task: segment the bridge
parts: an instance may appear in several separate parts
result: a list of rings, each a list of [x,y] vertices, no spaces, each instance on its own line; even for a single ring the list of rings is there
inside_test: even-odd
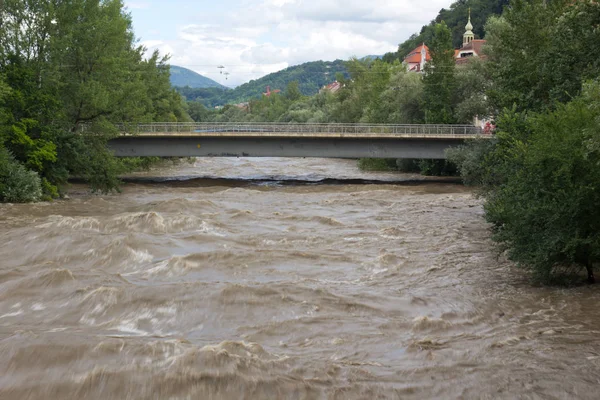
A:
[[[359,124],[309,124],[265,123],[153,123],[119,127],[124,134],[109,141],[109,147],[118,157],[139,156],[183,157],[312,157],[335,158],[396,158],[445,159],[445,149],[462,144],[468,139],[489,138],[480,128],[468,125],[411,125]]]

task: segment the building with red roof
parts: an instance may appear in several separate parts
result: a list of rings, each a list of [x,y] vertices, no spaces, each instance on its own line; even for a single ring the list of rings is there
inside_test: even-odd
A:
[[[467,63],[471,57],[480,57],[481,59],[485,59],[482,49],[486,42],[486,40],[473,40],[456,51],[455,52],[456,65],[461,65]]]
[[[336,80],[332,83],[324,86],[320,89],[319,93],[323,92],[327,91],[325,92],[335,93],[339,91],[343,86],[341,83]]]
[[[465,32],[463,36],[463,43],[460,49],[456,49],[454,54],[456,65],[464,65],[473,57],[480,57],[481,59],[485,59],[482,49],[486,42],[486,40],[474,39],[473,26],[471,22],[470,9],[469,10],[468,24],[465,27]],[[408,54],[404,59],[403,64],[407,66],[407,71],[418,72],[423,72],[425,64],[431,60],[431,58],[428,47],[423,43]]]
[[[471,57],[484,57],[482,49],[486,41],[484,40],[476,40],[472,31],[473,27],[471,21],[470,8],[469,11],[468,23],[465,27],[465,33],[463,36],[463,44],[461,48],[455,51],[455,59],[457,65],[461,65],[467,63]]]
[[[270,86],[267,86],[266,88],[266,92],[262,94],[265,95],[263,96],[270,97],[272,93],[273,94],[279,93],[282,91],[278,89],[271,91]]]
[[[422,72],[425,64],[431,60],[431,57],[429,52],[429,48],[423,43],[412,51],[404,58],[403,62],[407,67],[408,71],[417,72]]]

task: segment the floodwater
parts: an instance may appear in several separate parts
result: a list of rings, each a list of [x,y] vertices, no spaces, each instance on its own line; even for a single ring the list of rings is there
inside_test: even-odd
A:
[[[452,183],[434,182],[407,185],[391,182],[415,177],[358,172],[353,161],[302,159],[198,159],[195,163],[140,175],[163,175],[171,182],[127,184],[120,195],[97,196],[88,194],[83,186],[72,186],[69,200],[31,205],[0,205],[0,399],[514,399],[600,399],[600,295],[597,287],[585,286],[570,289],[533,287],[521,271],[497,255],[491,242],[480,203],[467,188]],[[317,181],[324,178],[380,180],[369,184],[339,181],[304,184],[271,181],[276,179]],[[177,183],[178,176],[228,177]]]

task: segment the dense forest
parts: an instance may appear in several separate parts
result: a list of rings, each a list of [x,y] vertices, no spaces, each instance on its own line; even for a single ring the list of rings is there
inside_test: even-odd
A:
[[[75,176],[87,179],[94,189],[108,191],[118,187],[117,175],[130,167],[149,160],[118,160],[107,150],[106,141],[119,133],[113,124],[158,121],[185,121],[190,119],[181,98],[170,86],[168,60],[155,53],[144,59],[145,49],[136,44],[130,19],[121,0],[72,0],[68,1],[2,0],[0,11],[0,200],[9,202],[45,199],[59,196],[59,188],[70,177]]]
[[[196,89],[189,87],[177,87],[178,91],[189,101],[197,101],[209,108],[219,106],[244,102],[261,97],[268,85],[273,90],[284,90],[290,82],[299,82],[298,88],[303,96],[314,95],[324,86],[333,82],[337,74],[347,75],[345,61],[337,60],[332,62],[320,61],[310,62],[287,68],[241,85],[234,89],[228,90],[213,88],[206,88]]]

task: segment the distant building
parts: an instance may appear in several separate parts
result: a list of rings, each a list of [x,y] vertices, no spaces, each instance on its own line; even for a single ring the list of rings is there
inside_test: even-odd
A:
[[[324,86],[320,89],[319,93],[326,92],[335,93],[339,91],[343,86],[341,83],[336,80],[332,83]]]
[[[454,54],[456,65],[462,65],[468,62],[471,57],[481,57],[481,59],[485,59],[485,55],[482,54],[482,48],[486,42],[485,40],[478,40],[474,39],[473,26],[471,22],[470,8],[469,13],[468,21],[465,27],[465,32],[463,36],[463,43],[460,49],[456,49]],[[403,64],[407,66],[407,70],[413,72],[423,72],[425,66],[431,59],[428,47],[423,43],[408,54],[403,60]]]
[[[269,97],[271,96],[271,94],[279,93],[282,91],[278,89],[276,89],[272,91],[270,90],[270,86],[267,86],[266,89],[266,93],[263,93],[264,96]]]
[[[234,104],[234,106],[245,111],[249,111],[249,107],[250,107],[248,102],[241,102],[243,103]]]
[[[424,68],[425,64],[431,60],[431,58],[428,47],[424,43],[412,51],[404,58],[403,63],[407,66],[407,70],[413,72],[422,72]]]
[[[465,27],[465,32],[463,36],[463,43],[460,49],[455,50],[455,56],[456,64],[459,65],[464,64],[468,62],[470,57],[481,57],[483,60],[485,57],[482,52],[482,48],[486,41],[487,40],[478,40],[474,39],[474,35],[472,31],[473,27],[471,21],[470,8],[469,11],[468,23]]]

